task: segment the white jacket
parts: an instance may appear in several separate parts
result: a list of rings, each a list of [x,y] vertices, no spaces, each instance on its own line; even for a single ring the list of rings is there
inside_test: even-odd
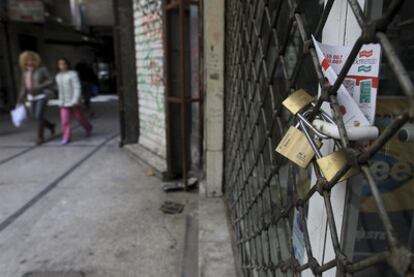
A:
[[[56,81],[58,90],[59,98],[59,106],[64,107],[70,107],[77,106],[81,104],[81,86],[79,78],[77,72],[73,70],[70,70],[65,72],[61,72],[56,75]]]

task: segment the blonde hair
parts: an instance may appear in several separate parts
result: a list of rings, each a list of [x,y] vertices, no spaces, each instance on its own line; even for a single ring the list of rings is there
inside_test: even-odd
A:
[[[36,67],[39,67],[42,61],[40,57],[36,52],[32,51],[25,51],[21,53],[19,57],[19,64],[21,68],[21,70],[25,71],[25,66],[28,60],[31,59],[34,61]]]

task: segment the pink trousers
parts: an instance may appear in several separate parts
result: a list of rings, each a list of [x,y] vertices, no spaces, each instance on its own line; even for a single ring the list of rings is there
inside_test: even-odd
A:
[[[92,127],[91,123],[89,121],[79,106],[74,106],[76,107],[60,107],[61,123],[63,135],[63,139],[69,141],[71,138],[71,125],[70,127],[71,114],[73,114],[74,115],[76,119],[81,125],[88,133],[91,131]]]

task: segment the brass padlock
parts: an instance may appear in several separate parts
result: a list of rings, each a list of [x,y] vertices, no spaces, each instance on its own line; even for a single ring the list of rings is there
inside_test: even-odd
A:
[[[316,144],[308,132],[307,127],[306,121],[303,120],[301,116],[298,119],[300,126],[304,133],[303,133],[308,142],[314,151],[317,159],[316,161],[318,165],[321,172],[327,181],[332,181],[335,176],[342,168],[346,166],[347,162],[346,152],[342,149],[335,152],[333,152],[323,157],[321,152],[319,150],[319,145]],[[343,181],[359,173],[359,169],[352,166],[347,172],[339,181]],[[317,135],[318,137],[318,133],[314,133]]]
[[[315,98],[308,94],[305,90],[301,89],[299,89],[287,97],[282,103],[283,106],[288,109],[291,113],[295,115],[301,111],[311,103],[314,99]]]
[[[291,126],[276,148],[276,151],[290,160],[302,168],[306,168],[314,157],[315,153],[308,141],[303,132],[296,128]]]
[[[335,176],[342,168],[346,166],[347,162],[345,151],[341,150],[331,153],[324,158],[319,150],[321,144],[314,140],[308,131],[308,127],[313,132],[314,136],[320,139],[326,139],[330,138],[315,128],[306,118],[310,111],[311,110],[300,113],[305,110],[305,108],[311,104],[314,98],[308,94],[305,90],[301,89],[296,91],[283,101],[282,103],[291,113],[295,115],[298,121],[297,128],[291,126],[275,150],[302,168],[306,168],[309,164],[315,155],[318,166],[321,172],[327,181],[332,181]],[[352,168],[338,181],[343,181],[359,172],[358,168]],[[322,111],[319,111],[319,116],[331,123],[334,123],[333,119],[327,114]]]
[[[332,181],[336,174],[345,167],[347,163],[347,159],[345,151],[342,149],[335,152],[333,152],[326,156],[320,158],[316,161],[322,173],[327,181]],[[347,172],[339,181],[340,182],[345,180],[359,173],[359,169],[355,167],[351,167]]]

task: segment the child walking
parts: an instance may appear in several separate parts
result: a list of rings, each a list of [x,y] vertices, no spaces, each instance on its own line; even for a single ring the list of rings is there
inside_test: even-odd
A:
[[[79,78],[77,72],[70,69],[70,63],[65,57],[58,60],[57,64],[59,72],[56,76],[56,81],[58,90],[61,121],[63,136],[61,144],[65,145],[69,143],[71,139],[71,131],[70,124],[71,114],[73,114],[77,120],[85,130],[88,137],[92,130],[92,126],[81,109],[81,87]]]

